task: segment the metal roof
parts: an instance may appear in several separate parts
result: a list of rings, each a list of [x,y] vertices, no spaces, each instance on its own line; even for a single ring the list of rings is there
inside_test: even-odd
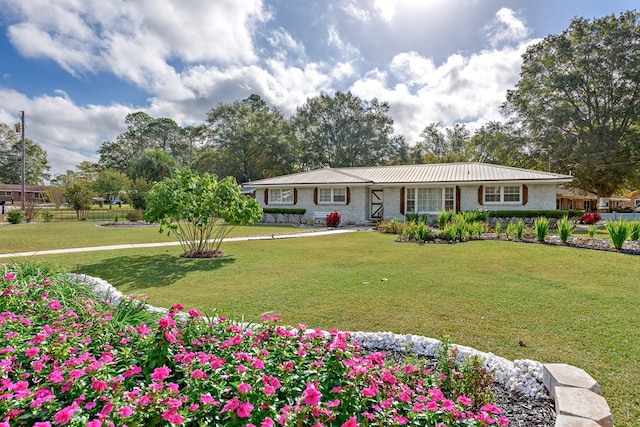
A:
[[[428,164],[339,168],[323,168],[294,174],[286,175],[245,183],[246,186],[318,185],[353,184],[405,184],[438,183],[505,182],[512,181],[522,182],[531,181],[543,181],[551,183],[563,183],[570,182],[573,178],[567,175],[482,163],[443,163],[441,164]]]

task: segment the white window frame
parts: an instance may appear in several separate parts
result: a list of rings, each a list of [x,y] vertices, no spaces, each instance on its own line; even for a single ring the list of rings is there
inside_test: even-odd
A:
[[[405,213],[412,213],[423,214],[438,213],[450,205],[452,210],[456,210],[455,187],[410,187],[405,190]],[[438,195],[437,199],[433,199],[434,190],[438,190],[440,194]],[[432,203],[436,200],[436,206]],[[429,209],[435,207],[435,211]],[[420,210],[422,208],[427,210]]]
[[[347,194],[346,187],[336,187],[326,188],[320,187],[322,188],[318,188],[318,204],[323,205],[346,205],[346,200]]]
[[[523,190],[522,185],[485,185],[483,188],[483,200],[484,204],[491,205],[501,204],[508,205],[518,205],[522,204]],[[506,192],[505,189],[513,189],[515,188],[519,188],[518,196],[518,200],[505,200],[516,194],[515,192]],[[497,191],[487,191],[490,189],[497,189]],[[490,196],[491,201],[487,199],[487,196]]]
[[[275,189],[269,189],[269,204],[294,205],[294,188],[277,188]]]

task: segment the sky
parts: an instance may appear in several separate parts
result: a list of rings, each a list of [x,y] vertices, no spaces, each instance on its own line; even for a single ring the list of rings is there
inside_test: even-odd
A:
[[[591,19],[640,8],[640,0],[81,0],[0,0],[0,122],[11,126],[19,121],[19,111],[25,111],[25,135],[46,150],[52,175],[74,169],[83,161],[98,162],[101,142],[112,141],[126,129],[125,116],[140,110],[156,118],[169,117],[182,126],[204,124],[208,112],[220,104],[244,99],[255,93],[290,117],[311,97],[347,90],[364,100],[378,99],[389,103],[396,133],[413,146],[426,126],[435,122],[444,127],[463,122],[471,131],[492,120],[501,120],[500,109],[508,89],[513,89],[518,81],[523,52],[549,34],[561,34],[575,17]]]

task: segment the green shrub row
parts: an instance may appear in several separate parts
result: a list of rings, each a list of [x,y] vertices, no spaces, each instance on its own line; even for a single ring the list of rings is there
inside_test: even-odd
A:
[[[513,217],[518,218],[535,218],[542,217],[560,219],[567,215],[569,218],[580,217],[584,214],[584,211],[578,210],[500,210],[496,211],[487,211],[489,217],[494,218],[509,218]]]

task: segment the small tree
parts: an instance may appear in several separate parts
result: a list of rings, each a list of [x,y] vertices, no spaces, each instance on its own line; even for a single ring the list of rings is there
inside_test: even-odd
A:
[[[76,212],[77,218],[79,220],[85,219],[87,210],[90,210],[92,203],[92,198],[94,194],[91,185],[81,180],[73,180],[68,182],[64,187],[64,195],[67,202]]]
[[[251,225],[262,218],[263,213],[260,204],[254,199],[242,195],[240,187],[231,176],[218,181],[217,176],[206,173],[200,176],[189,168],[175,170],[175,178],[169,178],[153,184],[146,198],[147,209],[144,213],[144,219],[149,222],[160,224],[160,232],[173,230],[179,240],[184,251],[182,257],[200,258],[219,257],[223,254],[219,249],[223,240],[235,225]]]

